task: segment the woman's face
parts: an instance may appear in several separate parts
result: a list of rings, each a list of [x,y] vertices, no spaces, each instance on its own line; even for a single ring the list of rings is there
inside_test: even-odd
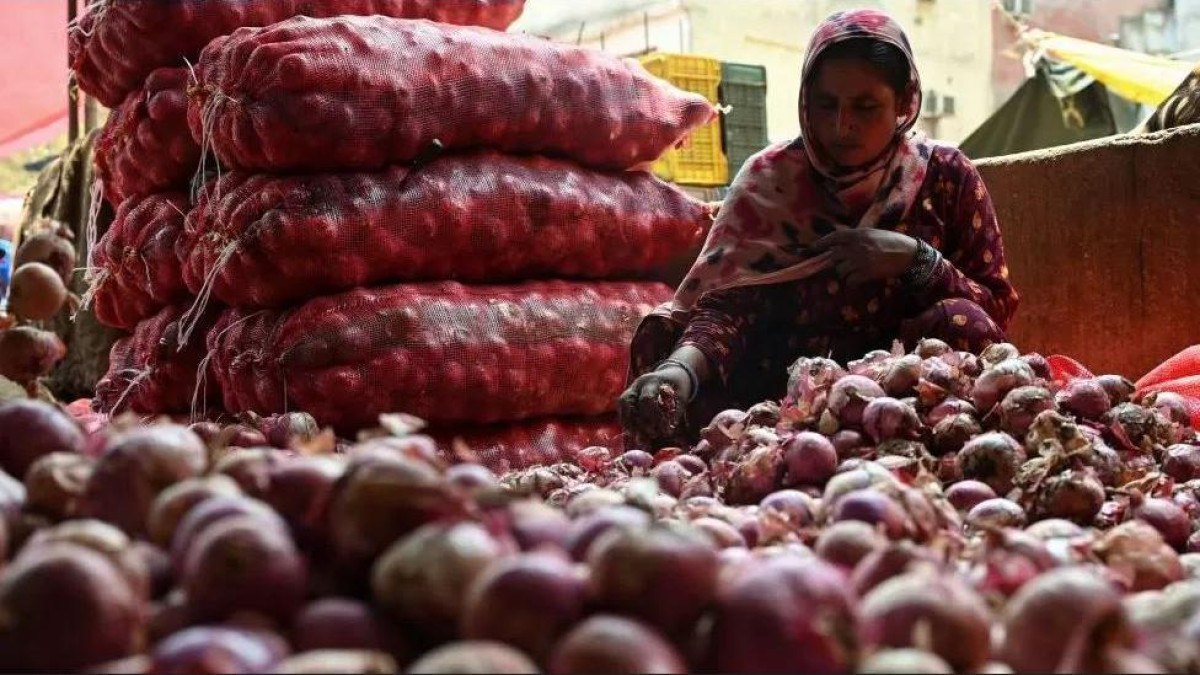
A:
[[[856,167],[869,163],[885,151],[893,139],[901,120],[907,114],[908,102],[897,95],[878,70],[864,59],[827,59],[820,65],[808,94],[809,121],[819,146],[830,160],[843,167]]]

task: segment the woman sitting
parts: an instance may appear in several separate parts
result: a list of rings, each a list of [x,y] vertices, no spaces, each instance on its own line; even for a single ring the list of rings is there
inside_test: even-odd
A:
[[[829,356],[843,362],[902,340],[910,349],[922,338],[940,338],[960,350],[978,351],[1001,340],[1019,301],[1005,264],[1004,248],[989,195],[973,164],[957,149],[932,143],[913,131],[922,103],[920,80],[906,36],[892,17],[878,11],[862,10],[832,15],[816,30],[804,62],[799,109],[801,138],[769,147],[749,160],[736,178],[701,253],[670,303],[645,318],[633,338],[631,372],[636,378],[618,402],[623,426],[637,439],[654,445],[689,440],[718,411],[783,397],[789,365],[802,356]]]

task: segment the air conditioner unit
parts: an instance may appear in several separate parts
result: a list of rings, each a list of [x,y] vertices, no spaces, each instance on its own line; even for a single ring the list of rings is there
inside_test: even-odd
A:
[[[1007,12],[1017,16],[1027,17],[1033,15],[1033,0],[1003,0],[1002,5]]]
[[[927,118],[936,118],[941,117],[944,113],[944,102],[942,96],[932,90],[924,91],[921,116]]]

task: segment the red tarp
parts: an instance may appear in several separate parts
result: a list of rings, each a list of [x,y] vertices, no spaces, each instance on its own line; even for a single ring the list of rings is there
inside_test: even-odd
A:
[[[68,71],[66,39],[67,5],[66,0],[1,0],[0,5],[0,158],[5,157],[49,141],[66,130],[68,114],[67,91]]]

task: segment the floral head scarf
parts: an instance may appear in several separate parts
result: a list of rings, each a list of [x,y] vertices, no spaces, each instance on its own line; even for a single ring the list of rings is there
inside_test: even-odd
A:
[[[908,41],[898,23],[882,11],[860,10],[836,13],[819,26],[812,39],[803,66],[800,108],[801,138],[772,146],[752,157],[733,183],[702,251],[671,302],[655,311],[655,315],[684,324],[698,301],[708,292],[741,286],[762,285],[799,280],[819,273],[829,267],[828,255],[807,256],[808,247],[824,235],[844,228],[895,227],[910,209],[925,178],[932,145],[913,130],[921,109],[921,95],[913,96],[909,111],[899,124],[891,148],[867,166],[844,169],[827,161],[811,138],[806,92],[820,57],[830,46],[849,39],[868,38],[895,46],[908,60],[910,88],[920,93],[920,80]],[[866,181],[879,181],[869,209],[856,221],[849,217],[837,194],[861,186]]]

